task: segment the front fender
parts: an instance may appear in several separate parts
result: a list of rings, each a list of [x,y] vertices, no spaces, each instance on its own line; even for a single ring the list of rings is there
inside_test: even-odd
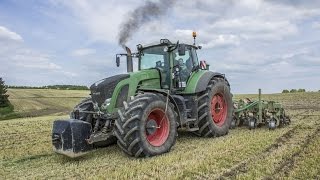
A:
[[[160,77],[159,72],[155,69],[146,69],[148,70],[143,70],[136,72],[130,73],[130,77],[123,80],[118,83],[114,91],[113,92],[111,100],[109,105],[107,108],[108,113],[117,114],[117,108],[122,107],[122,105],[123,101],[127,101],[128,100],[130,96],[134,96],[137,91],[138,86],[150,87],[155,88],[159,88],[160,90]]]

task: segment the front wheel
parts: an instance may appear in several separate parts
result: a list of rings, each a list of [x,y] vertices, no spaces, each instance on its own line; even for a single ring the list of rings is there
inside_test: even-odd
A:
[[[137,157],[146,157],[158,155],[170,151],[176,140],[177,131],[176,122],[176,114],[174,111],[173,105],[169,102],[167,98],[159,94],[145,93],[137,96],[127,103],[124,103],[124,108],[118,111],[119,117],[116,121],[114,133],[118,140],[118,145],[123,151],[129,155]]]
[[[207,89],[198,99],[198,111],[199,129],[198,133],[200,136],[209,137],[221,136],[227,134],[229,130],[230,125],[231,125],[233,109],[232,94],[230,93],[230,89],[228,84],[226,80],[221,78],[213,78],[209,83]]]

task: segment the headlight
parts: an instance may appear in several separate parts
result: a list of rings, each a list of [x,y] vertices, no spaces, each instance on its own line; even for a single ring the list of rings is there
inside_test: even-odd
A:
[[[109,106],[111,101],[111,98],[109,98],[105,100],[105,103],[104,101],[105,106]]]

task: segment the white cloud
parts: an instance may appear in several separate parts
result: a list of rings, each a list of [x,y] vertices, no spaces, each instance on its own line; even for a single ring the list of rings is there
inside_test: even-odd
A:
[[[81,49],[77,49],[73,51],[72,51],[71,55],[73,56],[77,56],[79,57],[84,56],[91,55],[96,53],[96,50],[94,49],[87,48],[83,48]]]
[[[298,29],[295,24],[294,24],[289,21],[278,21],[276,20],[272,21],[268,21],[264,19],[260,19],[252,16],[248,17],[243,17],[231,19],[222,20],[218,21],[211,26],[211,30],[215,30],[230,32],[238,34],[244,39],[248,40],[252,39],[265,40],[281,40],[285,37],[294,35],[298,33]]]
[[[207,43],[203,44],[199,44],[202,46],[206,49],[216,48],[219,47],[223,47],[236,46],[240,44],[240,40],[239,37],[231,34],[219,34],[221,35],[211,36],[210,38],[211,40]]]
[[[19,41],[23,41],[22,37],[18,34],[12,31],[11,31],[5,27],[4,26],[0,26],[0,40],[8,40]]]
[[[61,67],[53,63],[49,62],[44,62],[33,64],[28,64],[20,63],[20,62],[15,64],[18,66],[20,66],[24,68],[40,69],[47,70],[52,70],[61,69]]]
[[[14,67],[15,70],[22,69],[29,69],[34,71],[35,72],[43,70],[49,71],[56,70],[62,70],[62,67],[53,62],[50,56],[46,54],[40,53],[36,51],[22,46],[18,46],[18,47],[13,48],[8,52],[0,54],[3,59],[2,65],[7,66]],[[11,69],[4,68],[3,71],[9,73]]]
[[[115,0],[110,1],[96,0],[92,1],[80,0],[72,0],[68,1],[60,0],[56,0],[52,2],[56,6],[61,4],[69,9],[73,14],[77,18],[75,23],[82,25],[86,29],[90,36],[92,41],[99,41],[111,43],[116,43],[117,41],[118,28],[123,19],[123,18],[127,18],[126,13],[134,8],[132,7],[137,5],[137,1],[128,1],[124,2],[120,1],[113,1]]]
[[[0,25],[0,65],[1,63],[0,70],[0,76],[8,77],[12,79],[17,79],[14,74],[20,74],[17,76],[21,76],[21,74],[24,74],[22,79],[27,79],[28,81],[33,80],[26,77],[32,77],[37,76],[44,73],[61,74],[65,74],[69,76],[76,76],[77,74],[70,72],[65,70],[53,60],[54,56],[46,53],[43,53],[28,47],[23,41],[22,37],[18,34]]]

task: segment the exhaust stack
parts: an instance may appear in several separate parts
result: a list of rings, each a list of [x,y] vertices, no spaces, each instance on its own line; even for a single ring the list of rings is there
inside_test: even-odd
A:
[[[125,49],[127,53],[127,72],[130,73],[128,72],[133,72],[133,67],[132,54],[130,48],[129,48],[126,46],[125,45]]]

